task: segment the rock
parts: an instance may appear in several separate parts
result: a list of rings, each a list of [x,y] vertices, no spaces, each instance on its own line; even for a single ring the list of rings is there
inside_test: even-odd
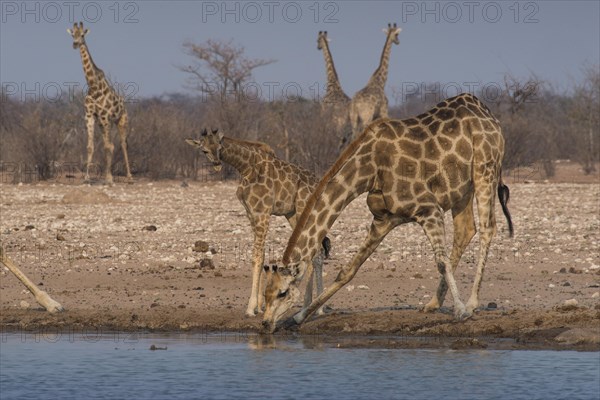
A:
[[[205,258],[201,260],[200,259],[199,268],[204,269],[215,269],[214,263],[213,263],[212,259],[209,259]]]
[[[461,338],[454,341],[450,344],[450,348],[454,350],[466,349],[473,348],[478,348],[480,349],[487,348],[487,343],[482,342],[475,338]]]
[[[579,309],[578,304],[579,304],[577,300],[575,299],[569,299],[564,301],[564,303],[560,306],[556,307],[558,310],[563,311],[571,311]]]
[[[369,290],[370,288],[366,285],[359,285],[358,284],[357,289],[362,290]]]
[[[154,225],[150,225],[143,227],[142,230],[149,231],[156,231],[157,229],[158,228]]]
[[[111,202],[111,198],[105,193],[101,191],[88,188],[83,189],[81,188],[77,188],[70,191],[63,196],[62,201],[63,203],[82,204],[103,204]]]
[[[578,301],[575,299],[570,299],[568,300],[564,300],[566,301],[562,304],[565,306],[576,306],[578,305]]]
[[[563,283],[563,285],[561,286],[565,287],[569,287],[571,286],[570,282],[566,281],[568,282]]]
[[[348,285],[347,287],[346,285],[346,290],[350,292],[354,290],[355,288],[355,286],[353,285]]]
[[[559,272],[560,273],[567,273],[566,267],[565,269],[564,267],[560,269]]]
[[[489,302],[487,306],[487,309],[492,310],[494,310],[498,308],[497,303],[493,302]]]
[[[167,349],[166,345],[165,347],[158,347],[153,344],[153,345],[150,346],[150,350],[152,351],[161,350],[167,350]]]
[[[27,225],[24,230],[26,231],[35,229],[35,226],[33,225]]]
[[[190,185],[184,180],[180,185],[181,187],[186,188]]]
[[[580,270],[578,270],[573,267],[570,267],[569,269],[569,273],[577,274],[581,274],[583,272]]]
[[[417,273],[413,275],[413,278],[418,279],[422,279],[423,277],[424,276],[420,273]]]
[[[593,298],[597,298],[600,297],[600,292],[596,292],[594,293],[593,293],[591,297]]]
[[[214,277],[221,277],[223,276],[221,272],[217,271],[214,272]]]
[[[56,240],[61,241],[65,241],[66,239],[61,233],[57,233],[56,238]]]
[[[23,300],[20,303],[20,307],[23,309],[28,309],[30,308],[30,304],[27,301]]]
[[[595,344],[600,344],[600,335],[597,330],[592,329],[578,328],[573,328],[575,329],[570,329],[556,336],[554,340],[562,344],[569,345]]]
[[[61,213],[57,215],[56,218],[57,219],[63,219],[65,218],[65,214]]]
[[[207,242],[200,240],[199,240],[195,242],[194,246],[193,251],[199,252],[203,252],[204,253],[209,251],[209,245]]]

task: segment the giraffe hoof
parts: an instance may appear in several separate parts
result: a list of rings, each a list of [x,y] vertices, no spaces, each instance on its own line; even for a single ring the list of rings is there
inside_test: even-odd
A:
[[[246,316],[251,317],[256,317],[256,313],[253,311],[247,310],[245,313]]]
[[[432,313],[438,311],[440,308],[439,304],[437,302],[433,304],[431,302],[427,304],[422,308],[422,312],[427,313]]]

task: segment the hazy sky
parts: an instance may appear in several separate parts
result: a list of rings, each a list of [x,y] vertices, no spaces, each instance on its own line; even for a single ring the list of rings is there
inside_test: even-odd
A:
[[[393,87],[409,89],[420,83],[438,81],[448,84],[449,92],[458,86],[466,91],[475,85],[498,85],[507,71],[524,78],[532,72],[564,89],[579,76],[583,62],[600,63],[600,1],[458,1],[454,2],[390,1],[258,1],[254,2],[190,1],[86,1],[27,2],[19,1],[1,1],[0,78],[4,87],[24,96],[31,91],[49,95],[58,88],[65,90],[74,83],[85,83],[78,51],[72,50],[72,41],[65,29],[81,19],[91,30],[86,40],[96,64],[115,80],[129,85],[129,90],[137,96],[149,96],[184,90],[185,75],[175,66],[189,63],[190,57],[183,52],[182,43],[186,40],[200,42],[210,39],[233,39],[236,44],[243,45],[249,57],[277,59],[276,63],[257,69],[254,79],[266,95],[271,87],[278,91],[285,87],[292,95],[299,85],[304,96],[311,97],[310,88],[325,84],[325,71],[322,53],[317,50],[317,31],[327,30],[331,39],[330,46],[343,88],[350,96],[364,86],[378,64],[385,37],[382,29],[391,21],[401,26],[400,45],[392,48],[387,92]]]

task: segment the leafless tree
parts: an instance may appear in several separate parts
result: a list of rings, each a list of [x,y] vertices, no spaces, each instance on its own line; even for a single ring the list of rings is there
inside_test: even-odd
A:
[[[253,69],[270,64],[276,61],[271,59],[251,59],[246,57],[244,47],[234,45],[232,40],[225,42],[210,39],[200,45],[190,41],[183,42],[184,51],[193,58],[193,64],[177,67],[182,71],[189,74],[188,81],[189,87],[210,96],[219,95],[220,102],[225,102],[233,96],[237,99],[243,94],[243,85],[252,77]]]
[[[572,122],[577,149],[576,159],[580,162],[586,175],[596,171],[595,163],[599,160],[600,145],[600,65],[588,65],[582,66],[584,78],[582,82],[575,85],[572,105],[570,110],[569,117]]]

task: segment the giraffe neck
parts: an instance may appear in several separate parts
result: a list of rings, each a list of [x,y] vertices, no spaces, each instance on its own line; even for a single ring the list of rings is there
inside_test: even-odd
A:
[[[387,80],[389,61],[391,51],[391,47],[393,43],[392,39],[393,33],[388,33],[384,47],[381,55],[379,67],[376,70],[369,81],[369,85],[377,86],[383,89],[385,86]]]
[[[89,87],[97,86],[98,83],[101,79],[101,72],[97,66],[94,63],[86,44],[81,44],[79,47],[84,72],[88,86]]]
[[[241,176],[245,176],[249,174],[253,167],[254,155],[259,151],[259,147],[253,144],[246,145],[243,141],[239,141],[231,138],[224,137],[222,143],[222,147],[220,155],[221,160],[232,166],[239,172]]]
[[[327,87],[326,92],[329,93],[338,91],[342,91],[341,84],[340,86],[339,80],[330,51],[328,45],[327,40],[323,39],[322,44],[323,52],[326,66],[327,80]]]
[[[309,199],[305,208],[290,238],[283,256],[284,266],[296,262],[305,261],[307,266],[320,249],[321,243],[328,231],[348,204],[361,194],[369,190],[373,183],[376,169],[371,167],[372,173],[358,172],[361,167],[372,162],[371,157],[363,155],[359,160],[355,155],[365,143],[365,139],[370,138],[373,132],[367,131],[361,136],[362,140],[357,140],[348,146],[336,162],[325,175]]]

